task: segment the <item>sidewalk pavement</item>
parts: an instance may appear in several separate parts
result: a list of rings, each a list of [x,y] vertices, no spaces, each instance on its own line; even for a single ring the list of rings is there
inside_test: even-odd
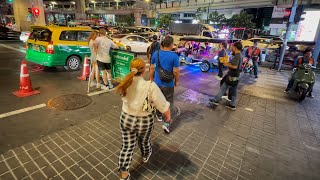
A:
[[[153,146],[153,154],[148,163],[142,164],[139,152],[137,147],[133,160],[131,172],[133,179],[179,179],[199,180],[212,179],[239,179],[280,179],[295,179],[308,180],[320,178],[320,106],[319,82],[315,87],[316,99],[306,99],[302,104],[288,98],[283,92],[288,76],[288,72],[278,72],[265,69],[257,81],[244,75],[240,88],[238,107],[236,111],[227,110],[224,106],[213,107],[208,104],[209,95],[181,87],[177,88],[175,104],[181,109],[181,113],[172,126],[172,132],[168,135],[164,134],[160,123],[156,123],[152,138]],[[119,118],[121,109],[120,100],[118,106],[109,106],[114,109],[108,113],[34,141],[17,148],[8,151],[0,156],[0,179],[31,179],[35,180],[42,179],[118,179],[117,168],[117,160],[121,144],[121,139],[119,127]],[[218,86],[211,91],[217,92]]]

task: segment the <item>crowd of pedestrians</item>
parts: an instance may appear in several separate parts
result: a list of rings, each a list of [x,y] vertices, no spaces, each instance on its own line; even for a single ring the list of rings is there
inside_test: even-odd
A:
[[[119,157],[119,164],[120,180],[126,180],[130,179],[130,175],[129,170],[136,143],[140,149],[143,163],[147,162],[152,153],[151,140],[151,136],[155,120],[163,122],[162,128],[166,133],[170,133],[170,124],[172,121],[172,115],[175,114],[174,99],[174,88],[179,85],[179,66],[180,64],[178,55],[172,50],[174,47],[174,39],[170,36],[165,36],[160,44],[156,35],[147,51],[150,67],[149,80],[145,80],[146,65],[144,59],[136,58],[130,62],[130,72],[116,88],[116,92],[122,97],[122,112],[120,118],[120,127],[122,138],[122,145]],[[96,79],[96,88],[109,89],[113,88],[110,71],[111,67],[111,59],[109,54],[110,48],[119,48],[111,40],[107,38],[105,30],[101,29],[99,33],[93,32],[88,39],[89,46],[92,53],[90,58],[92,65],[92,71],[90,79]],[[236,110],[236,106],[237,90],[240,76],[242,61],[242,44],[236,41],[231,48],[233,56],[230,61],[221,61],[219,68],[219,77],[221,81],[221,86],[218,94],[210,100],[212,104],[219,105],[219,101],[224,94],[229,90],[228,95],[230,102],[226,107]],[[228,58],[227,53],[227,43],[222,43],[220,47],[219,58]],[[223,67],[227,67],[230,71],[223,77]],[[102,71],[103,84],[100,84],[100,71]],[[95,86],[92,82],[90,85]]]

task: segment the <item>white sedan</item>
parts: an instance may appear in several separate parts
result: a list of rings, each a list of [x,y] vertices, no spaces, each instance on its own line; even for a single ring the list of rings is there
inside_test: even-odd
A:
[[[146,53],[149,46],[150,46],[151,42],[150,42],[143,37],[142,36],[134,35],[118,34],[120,35],[116,35],[112,36],[113,41],[118,45],[129,46],[133,52]]]

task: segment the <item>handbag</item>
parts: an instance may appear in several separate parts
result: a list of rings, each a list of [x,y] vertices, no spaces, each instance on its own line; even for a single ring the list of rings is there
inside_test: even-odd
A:
[[[225,62],[229,62],[229,55],[228,57],[227,53],[225,53],[225,56],[219,58],[219,62],[222,64],[227,63]]]
[[[152,82],[151,80],[148,88],[148,90],[147,95],[143,103],[143,105],[142,109],[144,112],[148,112],[151,113],[155,112],[155,108],[152,104],[151,95],[151,86]]]
[[[172,82],[174,78],[174,76],[172,72],[167,70],[163,68],[162,67],[160,63],[160,50],[158,50],[158,74],[161,81],[168,83]]]

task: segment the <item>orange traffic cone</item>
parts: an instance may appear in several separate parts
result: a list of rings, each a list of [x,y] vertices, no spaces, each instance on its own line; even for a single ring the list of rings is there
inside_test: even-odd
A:
[[[31,81],[29,76],[28,71],[27,65],[25,60],[23,60],[21,64],[20,79],[20,89],[17,91],[13,92],[14,95],[18,97],[25,97],[37,94],[41,93],[38,91],[33,89],[32,86]]]
[[[78,77],[78,79],[83,80],[85,81],[88,77],[90,73],[90,69],[89,65],[88,58],[89,57],[85,56],[85,59],[82,72],[82,75]]]

